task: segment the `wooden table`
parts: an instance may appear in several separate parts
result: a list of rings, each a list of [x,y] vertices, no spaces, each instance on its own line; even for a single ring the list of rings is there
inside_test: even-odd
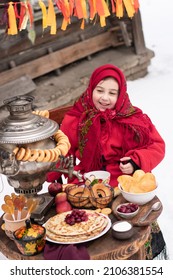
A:
[[[86,243],[87,248],[91,259],[94,260],[116,260],[135,259],[140,260],[145,258],[145,254],[144,245],[148,238],[150,234],[150,225],[144,226],[134,226],[134,233],[133,237],[127,240],[118,240],[113,238],[111,234],[111,229],[104,235],[99,238],[92,241]],[[42,253],[37,255],[28,257],[21,254],[18,250],[14,242],[6,236],[5,232],[0,228],[0,252],[4,255],[9,259],[16,260],[44,260]],[[56,213],[53,207],[47,215],[47,219],[48,218]],[[112,213],[110,216],[112,223],[118,219]],[[3,221],[2,216],[0,219],[0,226],[2,225]]]

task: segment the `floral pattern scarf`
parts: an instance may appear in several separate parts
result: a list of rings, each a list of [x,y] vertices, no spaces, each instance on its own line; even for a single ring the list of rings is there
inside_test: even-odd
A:
[[[72,109],[68,113],[68,115],[79,117],[79,149],[81,157],[81,164],[86,172],[89,171],[102,169],[102,152],[100,142],[99,142],[101,130],[101,120],[105,120],[109,136],[111,133],[111,123],[117,122],[124,136],[122,145],[123,153],[124,153],[130,149],[141,147],[146,147],[150,142],[149,134],[151,121],[139,108],[133,106],[130,101],[126,89],[126,81],[124,75],[120,69],[113,65],[107,64],[96,69],[91,76],[87,89],[75,103]],[[103,112],[96,109],[92,99],[92,93],[94,89],[100,81],[107,77],[113,77],[119,83],[119,96],[114,109],[108,109]]]

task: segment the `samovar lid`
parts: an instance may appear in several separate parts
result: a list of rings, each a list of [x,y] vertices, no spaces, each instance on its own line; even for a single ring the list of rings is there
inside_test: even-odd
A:
[[[32,106],[34,98],[33,96],[26,96],[20,95],[22,96],[18,96],[8,99],[4,100],[4,103],[10,113],[10,115],[2,120],[0,120],[0,143],[3,144],[7,143],[14,144],[20,144],[36,142],[50,137],[59,129],[59,125],[54,121],[44,117],[32,113]]]

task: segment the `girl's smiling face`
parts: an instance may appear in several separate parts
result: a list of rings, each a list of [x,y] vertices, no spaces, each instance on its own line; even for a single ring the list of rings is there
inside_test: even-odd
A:
[[[112,109],[114,108],[118,98],[119,90],[119,86],[117,82],[114,78],[109,77],[99,82],[93,91],[93,102],[97,110],[104,111],[107,109]]]

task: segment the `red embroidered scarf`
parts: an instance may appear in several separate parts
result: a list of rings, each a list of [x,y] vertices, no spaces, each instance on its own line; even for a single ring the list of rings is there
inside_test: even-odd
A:
[[[101,120],[104,119],[109,135],[111,132],[111,128],[110,123],[114,121],[118,123],[121,130],[124,136],[123,138],[122,149],[124,154],[130,149],[132,149],[146,146],[150,143],[149,134],[150,126],[151,122],[147,115],[143,114],[139,108],[133,106],[130,101],[126,89],[126,80],[121,70],[113,65],[107,64],[96,69],[91,76],[88,87],[86,90],[68,113],[68,115],[77,116],[79,119],[79,149],[81,156],[81,164],[86,172],[88,171],[102,169],[102,154],[101,147],[99,142],[101,130]],[[116,79],[119,85],[119,96],[114,109],[108,109],[103,112],[97,110],[94,105],[92,99],[92,93],[97,84],[106,77],[112,77]]]

